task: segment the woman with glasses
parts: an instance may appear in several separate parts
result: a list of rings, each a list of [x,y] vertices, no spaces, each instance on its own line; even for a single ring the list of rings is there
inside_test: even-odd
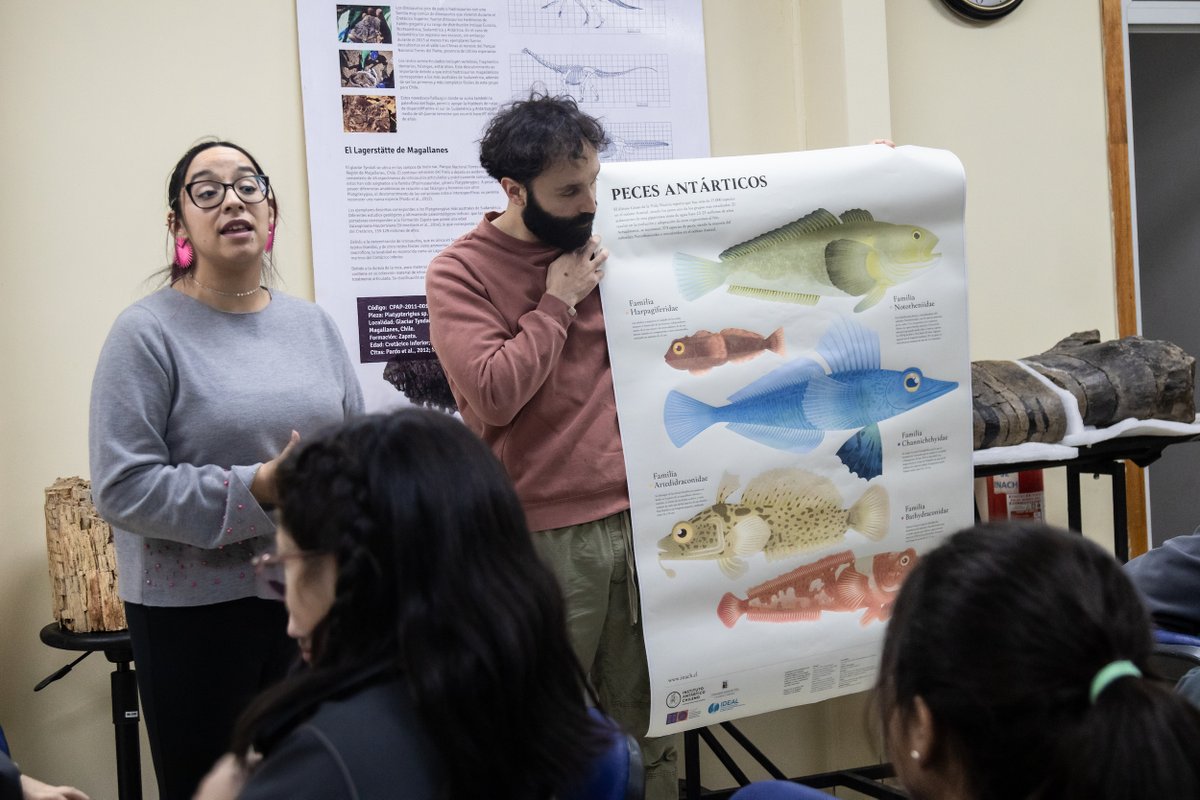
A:
[[[603,745],[604,729],[589,720],[582,674],[568,641],[563,600],[555,578],[537,557],[515,490],[490,450],[460,422],[439,412],[407,408],[392,415],[362,417],[300,446],[279,468],[280,521],[273,560],[281,570],[292,634],[311,666],[260,697],[240,721],[230,756],[217,765],[198,795],[198,799],[339,798],[566,798]]]
[[[296,650],[286,637],[286,611],[256,584],[251,558],[268,546],[274,533],[275,469],[283,455],[303,436],[361,410],[362,396],[348,354],[331,320],[318,307],[269,288],[277,207],[269,179],[251,154],[230,142],[206,141],[192,147],[178,162],[169,179],[167,223],[174,255],[167,285],[132,305],[118,317],[102,349],[92,387],[89,441],[93,496],[98,510],[114,529],[121,595],[125,602],[141,697],[161,798],[189,798],[212,761],[226,748],[233,722],[250,698],[281,676]]]

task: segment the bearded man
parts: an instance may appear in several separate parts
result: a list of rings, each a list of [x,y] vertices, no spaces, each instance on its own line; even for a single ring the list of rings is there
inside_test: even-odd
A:
[[[492,447],[516,486],[539,552],[555,571],[566,595],[571,640],[607,711],[641,739],[649,800],[678,800],[674,737],[646,739],[650,695],[644,643],[640,626],[626,478],[598,286],[609,253],[592,233],[600,152],[609,143],[600,122],[579,110],[573,98],[534,95],[505,107],[491,121],[480,144],[480,164],[500,185],[508,202],[503,212],[491,212],[432,261],[426,279],[431,339],[465,423]]]

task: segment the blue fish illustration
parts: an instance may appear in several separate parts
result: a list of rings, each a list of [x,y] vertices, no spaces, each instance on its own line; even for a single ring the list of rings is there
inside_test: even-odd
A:
[[[959,384],[926,377],[916,366],[902,371],[881,369],[878,334],[841,317],[824,333],[815,350],[826,366],[809,357],[796,358],[731,395],[728,404],[715,407],[674,390],[667,395],[663,420],[670,440],[679,448],[715,423],[726,423],[729,430],[759,443],[790,452],[806,453],[821,445],[826,432],[858,429],[836,453],[850,471],[868,480],[882,474],[882,444],[877,423],[916,408],[955,389]]]

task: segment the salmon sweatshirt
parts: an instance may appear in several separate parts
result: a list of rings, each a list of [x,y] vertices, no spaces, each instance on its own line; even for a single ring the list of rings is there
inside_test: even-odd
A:
[[[503,232],[490,222],[499,212],[489,212],[474,229],[454,242],[432,261],[426,276],[431,341],[445,372],[465,423],[488,443],[513,480],[532,531],[546,530],[593,521],[629,508],[623,453],[620,441],[603,315],[598,290],[577,304],[575,317],[563,301],[545,293],[546,267],[563,252],[546,244],[525,242]]]

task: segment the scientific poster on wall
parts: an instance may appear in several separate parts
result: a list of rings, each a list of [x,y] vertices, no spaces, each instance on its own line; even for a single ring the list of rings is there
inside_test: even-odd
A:
[[[601,171],[596,226],[611,254],[601,287],[630,489],[635,546],[652,683],[652,736],[870,689],[874,683],[882,637],[898,585],[922,555],[955,529],[972,524],[972,436],[963,224],[965,185],[960,163],[948,151],[875,145],[803,153],[613,165]]]
[[[708,156],[708,127],[702,23],[699,0],[431,0],[383,5],[347,5],[314,0],[297,0],[316,299],[336,321],[358,367],[368,408],[378,411],[406,400],[384,376],[404,361],[431,358],[423,278],[428,262],[449,243],[472,228],[486,211],[504,208],[498,184],[479,167],[477,143],[488,120],[502,104],[536,91],[572,95],[584,110],[602,120],[613,141],[601,155],[602,163]]]

